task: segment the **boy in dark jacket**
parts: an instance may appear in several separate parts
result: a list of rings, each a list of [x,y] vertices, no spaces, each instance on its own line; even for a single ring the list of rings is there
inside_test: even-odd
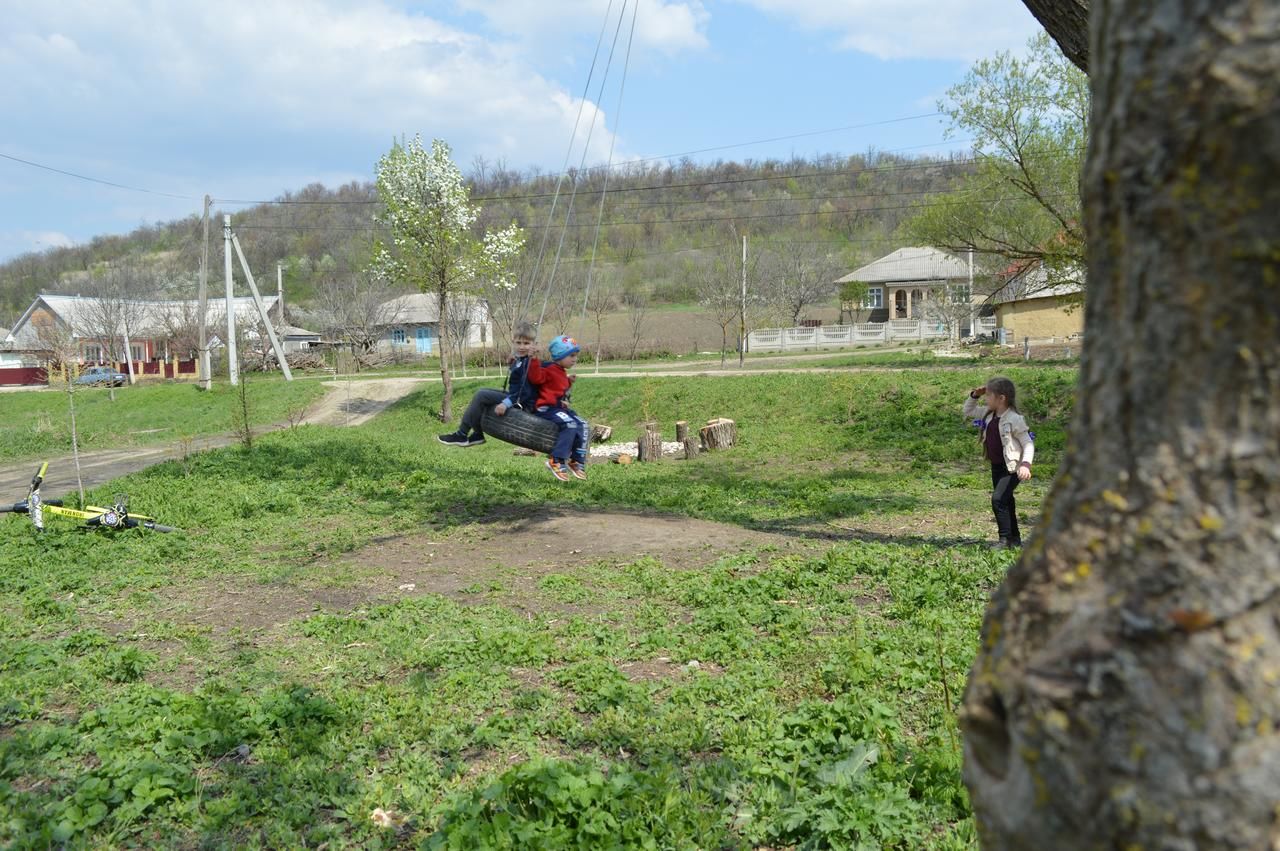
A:
[[[553,423],[558,429],[557,439],[546,465],[558,480],[567,481],[571,475],[579,479],[587,479],[585,467],[588,453],[589,424],[566,404],[573,379],[566,371],[575,365],[580,349],[572,337],[563,335],[552,340],[549,346],[551,361],[544,364],[535,359],[530,361],[528,372],[529,380],[538,385],[539,391],[534,410],[536,415]]]
[[[509,364],[509,374],[502,390],[486,388],[476,391],[463,416],[458,431],[440,435],[436,438],[446,446],[465,447],[483,444],[485,440],[481,425],[481,418],[485,408],[494,407],[495,415],[504,416],[508,408],[519,407],[529,411],[533,410],[538,388],[528,375],[529,364],[537,362],[531,355],[536,344],[536,332],[530,323],[524,322],[517,325],[513,332],[513,354]]]

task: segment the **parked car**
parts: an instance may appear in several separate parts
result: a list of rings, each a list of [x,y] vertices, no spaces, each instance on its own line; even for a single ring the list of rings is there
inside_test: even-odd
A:
[[[128,377],[124,374],[105,366],[94,366],[87,369],[75,380],[75,384],[92,385],[102,385],[121,386],[128,382]]]

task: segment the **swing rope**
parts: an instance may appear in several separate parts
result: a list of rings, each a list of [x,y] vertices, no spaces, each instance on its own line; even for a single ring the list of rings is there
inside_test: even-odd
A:
[[[631,49],[634,36],[639,0],[634,5],[621,79],[616,111],[614,132],[610,142],[597,216],[597,220],[588,268],[586,285],[579,325],[585,325],[588,306],[593,280],[593,274],[602,222],[615,145],[619,130]],[[599,348],[601,340],[597,339],[597,371],[599,362]]]
[[[596,122],[594,116],[589,125],[578,170],[572,181],[570,195],[566,211],[564,224],[561,231],[544,295],[537,325],[540,329],[544,319],[551,292],[554,288],[556,275],[572,213],[578,187],[578,180],[584,173],[586,161]],[[613,59],[629,0],[624,0],[621,9],[596,101],[602,104],[604,90]]]
[[[609,4],[599,33],[588,76],[580,102],[572,133],[562,168],[558,177],[550,209],[540,245],[539,252],[529,279],[532,285],[527,292],[520,312],[519,321],[526,321],[539,274],[563,182],[568,173],[568,168],[581,119],[588,96],[613,3],[613,0],[609,0]]]

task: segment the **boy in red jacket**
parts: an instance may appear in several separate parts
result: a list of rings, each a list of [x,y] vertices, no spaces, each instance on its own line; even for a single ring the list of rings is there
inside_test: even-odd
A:
[[[575,365],[580,348],[571,336],[563,335],[553,339],[549,346],[551,361],[544,364],[531,358],[528,369],[528,380],[538,386],[538,396],[535,402],[535,414],[557,425],[558,435],[550,457],[546,463],[548,468],[558,480],[567,481],[571,475],[579,479],[587,479],[585,467],[588,451],[589,424],[566,404],[574,377],[566,372]]]

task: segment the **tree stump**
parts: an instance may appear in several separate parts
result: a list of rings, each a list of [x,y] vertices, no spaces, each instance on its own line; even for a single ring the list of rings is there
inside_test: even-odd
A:
[[[640,434],[637,441],[637,460],[643,462],[658,461],[662,456],[661,433],[655,429],[645,429]]]
[[[696,457],[700,451],[700,443],[698,439],[686,436],[682,442],[685,460],[689,460]]]
[[[683,420],[675,422],[675,440],[683,444],[688,439],[688,422]]]
[[[737,434],[735,421],[727,418],[714,418],[699,430],[702,447],[708,450],[713,450],[725,448],[735,445]]]
[[[597,424],[592,424],[590,439],[592,443],[598,443],[607,442],[611,436],[613,429],[607,425]]]

